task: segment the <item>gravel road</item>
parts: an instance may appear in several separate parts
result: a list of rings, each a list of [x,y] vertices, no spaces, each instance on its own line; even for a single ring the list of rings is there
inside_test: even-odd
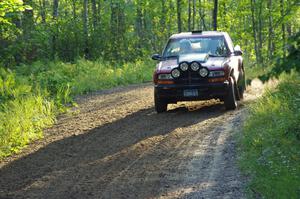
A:
[[[241,127],[245,113],[247,101],[255,99],[260,91],[262,86],[258,83],[257,88],[247,92],[245,100],[236,111],[226,111],[221,102],[215,101],[181,103],[169,106],[169,112],[161,114],[156,114],[153,107],[153,86],[149,84],[135,85],[103,91],[80,97],[77,99],[79,107],[73,110],[73,114],[64,115],[59,118],[56,125],[45,132],[45,138],[31,144],[21,153],[5,159],[0,164],[0,198],[43,198],[47,199],[56,198],[217,198],[244,198],[245,178],[241,176],[236,164],[236,148],[235,135],[240,132]]]

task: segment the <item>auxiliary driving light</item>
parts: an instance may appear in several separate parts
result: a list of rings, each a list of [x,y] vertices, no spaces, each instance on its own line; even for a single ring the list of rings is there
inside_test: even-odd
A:
[[[199,70],[200,66],[201,65],[197,62],[192,62],[191,64],[191,68],[194,72],[195,71]]]
[[[202,77],[206,77],[207,76],[209,72],[207,68],[201,68],[199,71],[199,75]]]
[[[173,77],[174,78],[178,78],[180,75],[180,71],[177,69],[173,69],[171,73],[171,74]]]
[[[182,71],[187,71],[188,69],[188,63],[186,62],[182,62],[182,64],[181,62],[179,66]]]

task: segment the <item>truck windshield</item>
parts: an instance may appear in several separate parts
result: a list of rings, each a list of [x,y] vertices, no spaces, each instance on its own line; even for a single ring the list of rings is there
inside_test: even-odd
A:
[[[224,37],[220,36],[216,37],[216,36],[212,37],[205,37],[193,38],[189,38],[171,39],[165,49],[163,55],[163,57],[176,57],[183,54],[196,53],[206,53],[212,56],[227,56],[228,50],[226,45],[225,44]]]

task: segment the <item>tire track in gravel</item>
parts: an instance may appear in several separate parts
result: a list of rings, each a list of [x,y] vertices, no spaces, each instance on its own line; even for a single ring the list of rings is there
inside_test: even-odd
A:
[[[217,166],[224,160],[221,157],[224,147],[225,142],[231,130],[231,123],[227,126],[222,122],[219,127],[214,126],[217,120],[221,120],[225,117],[236,117],[230,112],[217,118],[209,119],[203,126],[202,122],[184,130],[180,129],[181,135],[176,138],[178,142],[174,142],[175,136],[169,136],[160,142],[157,147],[152,148],[148,153],[136,161],[111,183],[103,194],[102,198],[191,198],[210,198],[223,197],[224,193],[209,189],[209,185],[213,183],[219,175],[219,171],[224,169]],[[243,198],[242,185],[232,187],[238,189],[225,194],[232,198]],[[151,155],[156,161],[160,162],[155,168],[151,170]],[[137,171],[141,168],[148,168],[146,174],[143,169],[141,172]],[[239,175],[238,171],[232,175]]]
[[[243,197],[243,181],[235,164],[236,158],[235,154],[234,129],[238,129],[242,122],[244,109],[242,105],[238,111],[225,111],[223,105],[215,101],[182,103],[170,106],[170,111],[163,114],[155,114],[153,106],[153,89],[151,83],[107,90],[76,98],[80,107],[73,109],[78,114],[61,116],[55,126],[47,130],[44,139],[34,142],[20,154],[4,159],[0,164],[0,198],[221,198],[225,197],[230,198]],[[247,93],[246,99],[255,99],[256,91]]]

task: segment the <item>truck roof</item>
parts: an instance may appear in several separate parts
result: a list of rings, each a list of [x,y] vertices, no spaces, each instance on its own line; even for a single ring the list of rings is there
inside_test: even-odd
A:
[[[185,32],[174,34],[170,37],[170,39],[174,39],[189,38],[205,36],[223,36],[228,33],[224,32],[214,31],[196,31],[194,32]]]

